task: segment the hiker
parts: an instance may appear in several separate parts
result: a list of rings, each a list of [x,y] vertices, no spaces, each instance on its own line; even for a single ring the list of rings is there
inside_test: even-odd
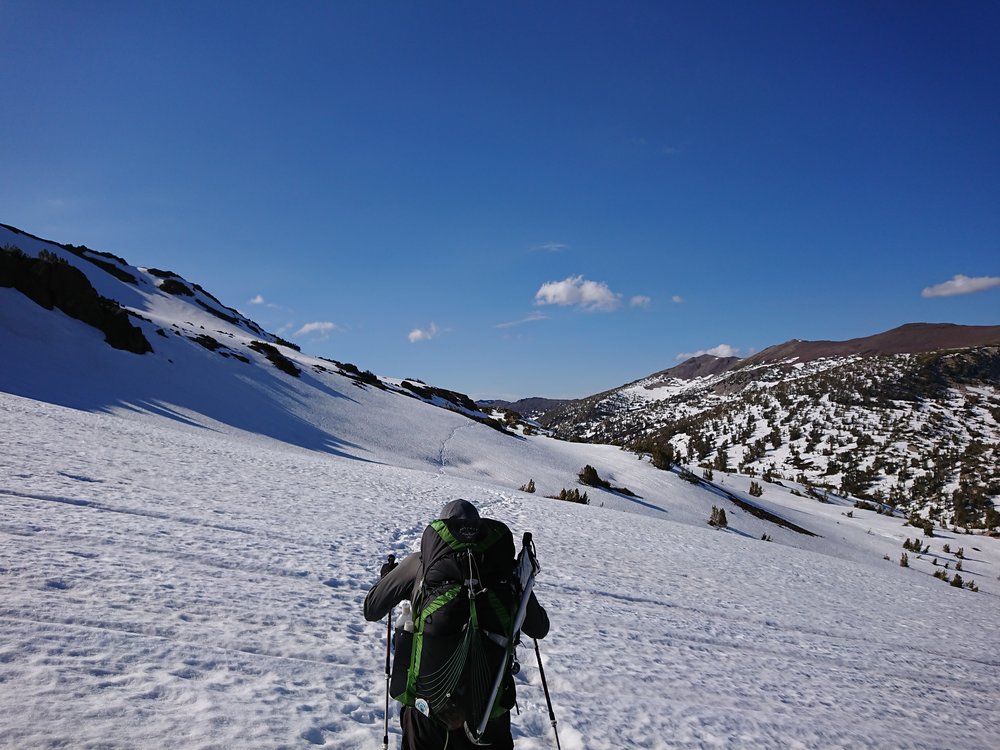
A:
[[[469,534],[469,539],[488,540],[477,546],[490,545],[483,553],[479,564],[483,566],[498,565],[504,569],[500,575],[486,571],[476,572],[483,596],[476,595],[478,622],[488,639],[505,640],[489,631],[502,632],[487,602],[504,602],[496,608],[508,610],[500,618],[512,616],[511,607],[518,607],[513,583],[514,547],[509,528],[499,520],[481,519],[475,505],[459,498],[446,504],[435,522],[425,530],[420,552],[408,555],[398,564],[391,561],[382,566],[379,580],[367,595],[364,604],[364,615],[367,621],[380,621],[400,602],[409,601],[416,622],[422,606],[433,602],[439,609],[427,619],[422,638],[423,660],[433,663],[443,649],[454,651],[466,636],[469,605],[454,610],[461,623],[449,623],[447,605],[441,592],[464,582],[457,579],[456,556],[445,543],[452,534]],[[446,705],[428,709],[428,702],[418,698],[413,705],[405,705],[402,686],[408,676],[410,642],[401,647],[401,637],[410,635],[396,628],[396,659],[392,672],[393,696],[404,702],[400,716],[403,750],[458,750],[477,747],[467,734],[467,726],[475,726],[479,716],[467,716],[468,711],[460,705],[465,688],[462,684],[448,691]],[[507,659],[505,648],[488,642],[486,648],[495,650],[494,663],[504,670],[503,682],[492,713],[479,742],[497,750],[513,748],[509,713],[515,702],[514,680],[508,664],[501,665],[497,658]],[[549,629],[548,616],[531,592],[520,631],[536,639],[544,638]]]

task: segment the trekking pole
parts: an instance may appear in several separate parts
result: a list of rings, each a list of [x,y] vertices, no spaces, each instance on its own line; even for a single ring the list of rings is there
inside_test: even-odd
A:
[[[383,750],[388,750],[388,735],[390,687],[391,669],[391,641],[393,617],[393,611],[391,607],[388,614],[387,623],[386,654],[385,667],[385,701],[384,724]],[[390,554],[387,559],[390,566],[395,562],[395,556]]]
[[[536,658],[546,700],[549,713],[550,722],[554,732],[556,742],[557,750],[561,750],[557,728],[557,723],[542,663],[538,641],[537,639],[533,639],[534,643]]]

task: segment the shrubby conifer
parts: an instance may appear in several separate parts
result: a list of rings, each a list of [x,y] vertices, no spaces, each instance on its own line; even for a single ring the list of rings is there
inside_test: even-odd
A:
[[[581,483],[589,486],[610,489],[610,483],[600,477],[596,469],[588,463],[580,472],[578,476]]]

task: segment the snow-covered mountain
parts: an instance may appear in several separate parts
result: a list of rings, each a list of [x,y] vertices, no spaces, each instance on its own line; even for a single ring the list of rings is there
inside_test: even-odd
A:
[[[753,477],[716,470],[712,482],[612,445],[560,441],[498,420],[457,394],[298,352],[197,286],[168,272],[132,267],[122,259],[58,245],[0,227],[0,266],[0,738],[0,747],[307,747],[366,748],[380,745],[383,722],[385,623],[364,623],[360,604],[386,554],[414,551],[424,525],[446,501],[463,496],[519,531],[533,530],[543,569],[535,590],[552,617],[553,633],[541,644],[563,748],[675,747],[992,747],[998,745],[1000,540],[936,527],[930,536],[900,515],[854,507],[857,497],[817,497],[794,479],[765,485],[759,497]],[[523,749],[554,747],[533,650],[523,647],[515,741]],[[581,484],[579,474],[589,464],[609,487]],[[552,499],[565,489],[587,494],[589,505]],[[708,526],[714,507],[727,515],[726,528]]]
[[[559,437],[618,444],[640,451],[661,451],[674,460],[715,470],[730,470],[769,481],[794,480],[821,494],[835,492],[918,515],[936,523],[968,528],[1000,529],[1000,515],[994,507],[1000,499],[1000,327],[913,324],[871,337],[844,342],[787,342],[744,360],[718,359],[707,355],[611,391],[559,407],[539,419]]]

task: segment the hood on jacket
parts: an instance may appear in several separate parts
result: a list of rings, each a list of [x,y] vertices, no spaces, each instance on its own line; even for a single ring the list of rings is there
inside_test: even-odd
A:
[[[472,521],[480,521],[480,516],[478,510],[471,502],[463,499],[456,499],[445,504],[441,510],[439,517],[441,519],[458,519]]]

